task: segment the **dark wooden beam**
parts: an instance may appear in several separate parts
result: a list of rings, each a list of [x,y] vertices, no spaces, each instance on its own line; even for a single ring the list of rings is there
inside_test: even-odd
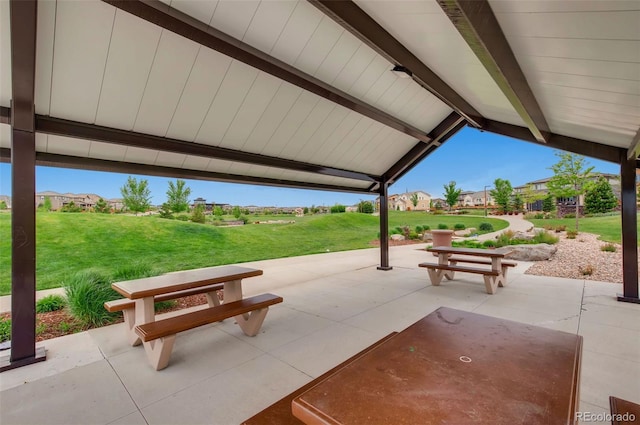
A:
[[[423,87],[450,107],[467,121],[471,126],[482,128],[484,120],[481,114],[419,59],[372,18],[361,9],[351,0],[308,0],[312,4],[393,64],[402,66],[410,71],[414,80]]]
[[[0,124],[10,124],[11,120],[11,109],[7,107],[4,107],[0,106]]]
[[[622,230],[623,270],[623,294],[618,295],[618,300],[626,302],[640,303],[638,279],[638,253],[637,230],[637,206],[636,183],[636,158],[630,159],[624,156],[621,165],[621,202],[622,208],[621,212]]]
[[[131,174],[200,180],[285,187],[290,188],[330,191],[337,191],[351,193],[373,194],[368,188],[359,189],[344,186],[299,182],[287,180],[203,171],[179,168],[157,166],[153,165],[128,163],[123,162],[98,159],[37,152],[35,158],[37,166],[59,167],[63,168]],[[6,148],[0,148],[0,162],[8,162],[12,151]]]
[[[100,126],[44,116],[36,115],[36,128],[38,132],[75,138],[99,141],[121,145],[218,159],[292,170],[365,181],[372,182],[378,181],[380,177],[321,165],[306,163],[274,157],[178,140]]]
[[[247,44],[209,26],[157,0],[103,0],[103,1],[131,14],[181,36],[207,47],[317,95],[361,114],[424,142],[430,141],[425,132],[340,90],[277,59]]]
[[[434,139],[431,143],[427,144],[419,142],[405,155],[384,174],[384,178],[391,185],[438,148],[443,143],[466,125],[465,121],[458,113],[453,112],[448,116],[428,134]]]
[[[493,12],[487,0],[438,0],[439,4],[493,79],[507,98],[515,110],[520,116],[538,142],[548,142],[550,130],[543,113]]]
[[[627,158],[631,160],[632,159],[637,159],[640,154],[640,128],[634,137],[628,150]]]
[[[517,126],[496,121],[488,120],[484,130],[524,141],[532,142],[544,146],[558,149],[594,158],[619,164],[621,159],[627,155],[626,149],[616,147],[560,135],[552,133],[549,136],[548,142],[545,144],[538,142],[527,128]]]
[[[34,114],[37,14],[37,0],[12,0],[10,4],[11,72],[12,89],[11,130],[12,215],[11,224],[11,347],[9,357],[0,359],[0,372],[31,364],[46,359],[42,351],[36,351],[36,316],[35,305],[36,283],[36,239],[35,216],[35,136]]]

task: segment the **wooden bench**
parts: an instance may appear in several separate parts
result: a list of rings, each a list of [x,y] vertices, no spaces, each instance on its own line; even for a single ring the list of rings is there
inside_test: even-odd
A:
[[[496,270],[454,265],[437,264],[429,263],[420,263],[419,267],[427,268],[433,286],[439,286],[443,276],[450,280],[454,278],[454,274],[456,271],[479,274],[483,275],[485,285],[487,293],[491,294],[495,294],[498,285],[503,286],[504,284],[502,279],[498,279],[501,277],[501,272]]]
[[[152,366],[158,371],[167,367],[175,340],[176,334],[191,329],[228,318],[235,317],[239,325],[245,334],[249,336],[256,336],[266,316],[269,306],[282,302],[283,298],[272,294],[262,294],[256,296],[226,303],[216,306],[136,326],[135,331],[144,344],[145,351]]]
[[[491,259],[478,257],[470,258],[471,257],[466,258],[451,256],[449,259],[449,264],[454,266],[458,263],[480,264],[491,265],[492,261]],[[502,277],[504,281],[506,281],[508,268],[517,266],[516,262],[502,260],[501,263]]]
[[[393,332],[345,361],[276,402],[242,423],[242,425],[270,425],[274,424],[283,425],[300,425],[304,423],[294,416],[293,417],[291,405],[294,399],[325,379],[341,369],[350,363],[361,357],[397,334],[397,332]]]
[[[194,295],[206,294],[208,303],[210,307],[219,306],[220,302],[217,296],[212,296],[211,293],[223,289],[224,285],[221,283],[202,287],[198,287],[170,293],[158,295],[154,297],[154,302],[168,301]],[[135,322],[135,301],[126,298],[104,302],[105,309],[110,312],[123,311],[124,322],[128,330],[133,330]]]

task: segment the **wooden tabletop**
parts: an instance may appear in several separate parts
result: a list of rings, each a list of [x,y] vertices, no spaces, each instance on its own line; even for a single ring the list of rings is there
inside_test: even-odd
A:
[[[328,424],[463,424],[561,424],[574,423],[578,394],[582,336],[447,308],[440,308],[434,312],[349,364],[294,400],[292,404],[293,414],[307,424],[321,423]]]
[[[492,258],[494,257],[499,258],[503,258],[507,254],[491,249],[465,248],[459,247],[439,246],[427,248],[427,251],[438,253],[453,254],[467,255],[474,256],[479,256]]]
[[[112,288],[124,296],[130,299],[135,299],[158,295],[188,289],[250,277],[262,275],[263,271],[258,269],[236,266],[221,266],[215,267],[175,272],[152,277],[112,283]]]

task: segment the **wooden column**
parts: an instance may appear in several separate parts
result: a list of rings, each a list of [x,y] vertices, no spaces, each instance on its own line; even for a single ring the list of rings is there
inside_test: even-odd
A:
[[[623,273],[623,294],[618,294],[618,301],[640,303],[639,295],[638,274],[637,214],[636,183],[636,162],[635,158],[631,159],[623,158],[621,162],[621,198],[622,210],[621,214],[622,224]]]
[[[34,102],[37,8],[37,0],[12,0],[10,6],[11,30],[12,85],[11,132],[12,196],[12,272],[11,295],[12,335],[10,356],[0,359],[0,372],[45,360],[44,349],[36,350],[36,314],[35,310],[36,274],[35,184],[35,109]]]
[[[378,270],[382,270],[387,271],[393,269],[389,264],[389,249],[388,218],[388,184],[386,180],[382,180],[379,191],[380,195],[379,222],[380,220],[380,253],[381,257],[380,266],[377,267]]]

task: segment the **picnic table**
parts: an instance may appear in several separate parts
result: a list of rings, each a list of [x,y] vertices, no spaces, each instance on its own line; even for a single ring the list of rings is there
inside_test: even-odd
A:
[[[291,404],[293,416],[307,424],[390,424],[394,423],[451,424],[574,424],[579,398],[580,364],[582,348],[582,336],[458,310],[442,307],[359,356],[295,398]]]
[[[237,266],[221,266],[169,273],[158,276],[112,283],[112,288],[129,300],[117,300],[117,307],[110,307],[109,302],[104,305],[109,311],[126,306],[127,333],[133,345],[143,343],[151,364],[158,370],[167,366],[176,334],[182,331],[229,318],[234,317],[243,332],[249,336],[256,335],[262,324],[269,306],[281,302],[282,298],[272,294],[265,294],[243,299],[242,288],[242,279],[262,275],[263,270]],[[154,306],[159,297],[176,298],[190,292],[196,293],[200,288],[205,292],[209,301],[209,308],[180,314],[166,319],[156,320]],[[223,284],[224,304],[217,303],[217,292],[220,288],[219,284]],[[126,301],[134,301],[133,306]]]
[[[444,246],[437,246],[426,249],[438,255],[438,263],[420,263],[419,267],[427,268],[432,285],[439,286],[444,277],[451,281],[454,277],[456,271],[483,275],[485,285],[487,293],[491,294],[495,294],[498,286],[502,287],[506,285],[506,277],[508,268],[518,265],[513,262],[503,260],[507,253],[491,249],[485,249],[467,248]],[[467,263],[474,264],[473,267],[457,265],[460,263]]]

